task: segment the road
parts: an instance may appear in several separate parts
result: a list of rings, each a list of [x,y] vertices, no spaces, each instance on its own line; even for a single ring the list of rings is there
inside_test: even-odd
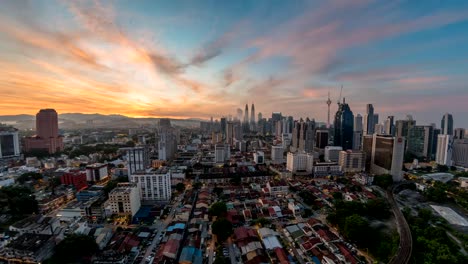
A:
[[[408,224],[404,216],[400,210],[394,198],[393,193],[394,188],[391,190],[387,191],[387,196],[395,216],[396,220],[397,227],[400,237],[400,244],[395,256],[389,261],[389,264],[407,264],[411,258],[412,250],[412,237],[410,229]]]
[[[182,196],[179,196],[173,204],[174,204],[166,219],[163,221],[158,220],[156,224],[152,226],[152,227],[157,229],[158,231],[151,244],[148,248],[147,248],[142,261],[141,260],[141,264],[145,264],[146,262],[146,258],[151,254],[153,249],[160,243],[160,239],[159,239],[161,234],[171,222],[174,216],[175,211],[177,207],[176,205],[178,204]]]

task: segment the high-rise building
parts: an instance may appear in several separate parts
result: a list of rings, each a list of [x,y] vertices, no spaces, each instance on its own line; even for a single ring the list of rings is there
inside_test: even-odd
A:
[[[394,129],[395,131],[394,124],[394,116],[388,116],[386,120],[385,121],[384,126],[385,134],[388,135],[394,135]]]
[[[58,116],[57,112],[53,109],[41,109],[36,116],[36,135],[25,139],[25,151],[38,150],[44,150],[51,154],[55,153],[58,151],[62,151],[64,146],[63,143],[63,137],[59,135],[58,128]]]
[[[177,149],[177,147],[176,130],[171,127],[167,128],[162,128],[159,130],[158,151],[158,159],[161,160],[168,160],[172,159],[175,154]]]
[[[383,124],[376,123],[374,127],[374,134],[382,135],[385,134],[384,129],[385,131],[384,126]]]
[[[353,148],[354,150],[358,150],[361,149],[362,145],[363,129],[363,120],[361,115],[359,114],[354,118],[354,122],[353,141]]]
[[[365,170],[369,172],[371,167],[372,152],[373,144],[373,135],[364,135],[363,138],[362,150],[364,151],[365,155]]]
[[[226,138],[226,143],[230,145],[233,145],[234,139],[234,122],[230,121],[229,120],[226,124],[225,132]]]
[[[436,157],[436,163],[438,164],[450,166],[452,165],[452,161],[453,141],[453,136],[449,134],[440,134],[439,136],[438,134],[438,139]]]
[[[329,136],[329,131],[327,130],[318,130],[316,131],[315,142],[316,142],[315,145],[316,148],[323,149],[327,146],[328,146]]]
[[[126,183],[118,183],[117,187],[112,190],[109,194],[108,202],[107,202],[110,207],[112,213],[120,215],[129,215],[133,216],[137,213],[140,208],[141,204],[140,197],[140,189],[136,183],[132,182]]]
[[[236,119],[240,121],[242,121],[243,115],[243,113],[242,109],[238,108],[237,111],[237,118]]]
[[[430,159],[432,151],[433,126],[414,126],[409,129],[407,140],[407,151],[412,154],[419,158],[426,158]]]
[[[220,122],[221,132],[223,136],[226,136],[226,132],[227,133],[226,131],[227,127],[226,128],[227,122],[226,117],[222,117],[220,120]]]
[[[364,117],[364,135],[372,135],[374,132],[375,123],[374,122],[374,108],[372,104],[367,104],[366,109],[366,113]]]
[[[456,166],[460,166],[466,168],[468,168],[468,139],[455,139],[453,145],[452,157],[453,163],[452,165]]]
[[[138,172],[132,175],[131,176],[131,182],[135,182],[140,187],[140,191],[141,199],[145,201],[166,201],[170,200],[171,196],[171,172],[167,170],[167,168],[163,167],[156,170],[149,169],[145,172]]]
[[[2,126],[0,123],[0,160],[13,158],[17,157],[16,158],[20,156],[20,146],[18,134],[18,130],[12,127],[6,126]]]
[[[441,121],[441,134],[448,135],[453,135],[453,117],[451,114],[447,113],[445,113]]]
[[[85,171],[75,170],[70,170],[61,175],[60,178],[61,184],[68,185],[72,185],[76,188],[75,189],[77,192],[82,190],[88,187],[87,180],[87,176]]]
[[[127,148],[122,148],[121,150],[126,152],[126,156],[128,173],[130,175],[138,171],[144,171],[149,168],[150,164],[150,161],[149,152],[147,147],[131,147]]]
[[[252,102],[251,109],[250,125],[250,129],[253,131],[256,131],[256,127],[255,114],[255,108],[253,103]]]
[[[342,167],[343,172],[347,173],[356,172],[360,172],[364,170],[365,168],[365,156],[366,156],[364,151],[354,150],[348,150],[346,151],[340,151],[339,154],[338,164]]]
[[[404,157],[405,143],[405,138],[401,137],[394,137],[387,135],[380,135],[374,134],[372,138],[372,142],[369,142],[365,136],[364,140],[364,144],[363,148],[367,155],[369,147],[371,148],[370,172],[376,174],[389,174],[393,176],[393,181],[397,182],[403,180],[402,170]],[[369,144],[372,146],[365,146]]]
[[[456,128],[454,132],[454,139],[464,139],[465,137],[465,129],[463,128]]]
[[[344,150],[351,149],[353,148],[353,142],[354,120],[354,116],[349,106],[345,101],[345,98],[343,98],[343,103],[338,103],[339,107],[337,113],[336,111],[334,126],[335,133],[334,134],[334,145],[343,147]]]
[[[227,145],[215,145],[215,162],[218,163],[223,163],[228,160],[229,160],[230,156],[230,146],[226,144]]]
[[[396,137],[407,137],[410,128],[416,125],[416,121],[411,118],[408,117],[406,120],[397,120],[396,122],[395,131]]]
[[[374,114],[374,125],[377,124],[379,124],[379,114],[375,113]],[[374,132],[375,134],[375,131]]]
[[[435,160],[437,151],[438,137],[438,135],[440,135],[441,130],[437,128],[435,128],[435,124],[432,126],[433,128],[432,145],[430,158],[431,160]]]

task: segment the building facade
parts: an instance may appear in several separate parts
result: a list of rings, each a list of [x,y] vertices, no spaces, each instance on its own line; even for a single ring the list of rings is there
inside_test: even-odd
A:
[[[419,158],[426,158],[430,159],[433,145],[432,146],[433,139],[432,141],[433,135],[433,126],[413,126],[408,130],[407,143],[407,151],[412,154]]]
[[[451,114],[447,113],[445,113],[441,121],[441,134],[449,135],[453,135],[453,117]]]
[[[109,194],[108,204],[113,214],[126,215],[131,215],[132,217],[137,213],[140,208],[141,204],[140,199],[140,189],[137,184],[133,182],[127,183],[119,183],[117,187],[112,190]]]
[[[343,103],[339,103],[338,106],[339,108],[335,115],[334,130],[334,145],[343,147],[344,150],[351,149],[353,148],[353,142],[354,120],[354,116],[348,104],[346,103],[343,97]]]
[[[272,146],[271,149],[271,162],[274,164],[280,164],[284,162],[284,151],[283,146]]]
[[[313,170],[313,166],[314,158],[313,154],[303,153],[296,153],[288,152],[286,165],[287,169],[293,173],[300,172],[304,172],[311,173]]]
[[[132,175],[131,176],[131,181],[139,184],[140,189],[141,199],[145,201],[166,201],[170,200],[171,196],[171,174],[166,168],[161,168],[157,170],[148,170],[145,172],[138,172]]]
[[[365,167],[365,156],[366,156],[364,151],[352,150],[348,150],[346,151],[340,151],[339,155],[339,159],[338,163],[341,167],[343,171],[343,172],[347,173],[356,172],[360,172],[364,171]]]
[[[401,181],[403,178],[402,170],[404,157],[405,143],[405,137],[394,137],[386,135],[378,135],[374,134],[372,139],[370,172],[376,174],[390,174],[395,182]],[[365,140],[365,144],[368,144],[369,142]],[[365,149],[369,149],[366,146]]]
[[[64,147],[63,142],[63,137],[59,135],[58,128],[58,116],[57,112],[53,109],[41,109],[36,115],[36,135],[31,137],[26,138],[24,142],[25,143],[24,147],[27,152],[35,150],[42,150],[46,151],[50,154],[56,153],[58,151],[62,151]]]
[[[106,179],[109,177],[108,172],[108,168],[107,164],[96,163],[91,165],[86,166],[86,177],[87,181],[92,182],[98,182]]]
[[[452,156],[453,164],[454,166],[458,166],[466,168],[468,168],[468,139],[456,139],[454,140]]]
[[[84,189],[88,186],[87,181],[87,176],[85,171],[74,170],[70,170],[70,171],[64,173],[60,178],[61,183],[65,185],[72,185],[75,187],[76,191],[80,191]]]
[[[0,124],[0,160],[5,159],[7,159],[16,158],[20,156],[20,144],[18,134],[18,130],[14,128],[6,126],[1,126]]]
[[[122,148],[121,150],[125,151],[126,152],[126,156],[128,173],[132,174],[138,171],[144,171],[148,168],[150,167],[150,161],[149,152],[147,148],[145,147],[135,147],[131,148]]]
[[[438,134],[438,139],[436,157],[436,163],[438,164],[450,166],[452,165],[452,160],[453,140],[453,136],[449,134],[440,134],[439,136]]]

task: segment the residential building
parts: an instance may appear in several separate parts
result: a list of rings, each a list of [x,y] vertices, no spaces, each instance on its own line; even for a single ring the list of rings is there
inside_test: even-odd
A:
[[[452,155],[453,165],[456,166],[465,167],[463,168],[468,168],[468,139],[455,139],[453,145],[453,150]]]
[[[49,258],[53,255],[55,244],[55,240],[53,235],[39,234],[34,234],[26,233],[21,235],[15,239],[11,240],[9,244],[0,251],[0,261],[4,263],[41,263],[45,260]]]
[[[360,172],[364,171],[365,167],[365,153],[364,151],[354,150],[347,150],[345,151],[340,151],[339,154],[339,159],[338,163],[342,168],[343,172],[347,173],[354,172]]]
[[[119,183],[117,187],[112,190],[109,194],[108,203],[111,209],[112,213],[121,215],[128,214],[133,217],[137,212],[140,208],[141,203],[140,202],[140,189],[138,185],[134,182],[129,183]]]
[[[313,171],[314,177],[337,176],[342,176],[343,172],[342,167],[335,162],[316,162],[313,168]]]
[[[452,165],[452,161],[453,141],[453,136],[449,134],[442,134],[438,136],[437,150],[436,157],[436,163],[438,164],[450,166]]]
[[[223,163],[228,160],[230,159],[230,145],[226,144],[222,144],[222,145],[217,144],[216,146],[215,144],[215,162],[218,163]]]
[[[353,142],[354,120],[354,116],[349,106],[345,101],[345,98],[343,98],[343,103],[338,103],[338,110],[335,115],[334,130],[334,145],[343,147],[345,150],[353,148]]]
[[[284,154],[283,147],[281,146],[272,146],[271,149],[271,162],[274,164],[280,164],[284,162]]]
[[[18,130],[12,127],[6,126],[4,126],[0,124],[0,160],[15,158],[18,158],[20,155],[20,146],[18,134]]]
[[[24,147],[27,152],[34,150],[44,150],[51,154],[55,153],[58,151],[62,151],[64,147],[63,142],[63,137],[59,135],[58,128],[58,116],[57,112],[53,109],[41,109],[36,116],[36,135],[26,138]]]
[[[344,149],[340,146],[326,146],[324,152],[324,160],[327,162],[338,162],[339,158],[339,153]]]
[[[282,180],[280,181],[268,181],[266,185],[267,188],[271,196],[284,195],[289,193],[289,186],[286,181]]]
[[[258,151],[253,154],[254,162],[257,164],[264,164],[265,162],[265,155],[263,151]]]
[[[166,201],[170,200],[171,196],[171,173],[166,167],[162,167],[158,169],[149,169],[144,172],[138,172],[132,175],[131,176],[131,181],[139,184],[140,189],[141,199],[145,201]]]
[[[453,135],[453,117],[451,114],[447,113],[445,113],[441,121],[441,134],[448,135]]]
[[[108,164],[96,163],[91,165],[86,166],[86,175],[87,181],[92,182],[98,182],[106,179],[109,177],[108,172]]]
[[[65,185],[72,185],[74,186],[76,191],[80,191],[84,189],[88,186],[87,181],[87,176],[85,171],[75,170],[68,170],[70,171],[64,173],[60,178],[61,183]]]
[[[311,173],[313,169],[313,164],[314,158],[313,154],[305,153],[304,152],[300,153],[296,153],[288,152],[287,157],[287,161],[286,168],[293,173],[300,172],[304,172]]]
[[[374,134],[372,142],[371,150],[370,172],[376,174],[388,174],[392,175],[394,181],[397,182],[403,179],[402,171],[404,155],[405,143],[405,138],[401,137],[394,137],[387,135],[378,135]],[[365,144],[369,144],[369,141],[364,141]],[[368,146],[364,148],[367,153]]]

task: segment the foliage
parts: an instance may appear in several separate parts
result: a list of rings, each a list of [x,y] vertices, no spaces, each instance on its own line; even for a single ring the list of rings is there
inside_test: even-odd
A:
[[[456,171],[458,169],[454,166],[450,166],[450,170],[452,171]]]
[[[428,200],[439,203],[445,203],[443,202],[453,201],[462,207],[468,210],[468,191],[463,188],[459,188],[458,183],[452,181],[447,183],[438,182],[436,181],[431,187],[427,188],[425,192],[423,193]]]
[[[346,217],[344,221],[345,222],[343,230],[343,234],[349,239],[353,241],[359,241],[361,238],[362,234],[366,233],[369,227],[369,222],[364,218],[363,217],[356,214],[353,214],[353,215]]]
[[[217,241],[220,242],[224,242],[227,238],[233,234],[233,229],[232,224],[231,222],[224,218],[218,218],[212,225],[212,231],[217,237]]]
[[[378,175],[374,177],[374,184],[381,187],[381,188],[386,189],[392,185],[393,184],[393,180],[392,175],[386,174],[382,174],[384,175]]]
[[[308,205],[310,205],[314,204],[314,203],[317,198],[311,192],[307,191],[300,191],[298,195],[304,200],[302,201]]]
[[[303,216],[304,218],[308,218],[308,217],[312,216],[313,213],[311,209],[307,208],[305,208],[304,211]]]
[[[208,212],[211,216],[215,216],[219,217],[224,216],[227,212],[227,208],[226,203],[222,202],[216,202],[212,204],[208,211]]]
[[[96,146],[86,145],[81,145],[76,147],[68,153],[69,157],[72,158],[77,157],[81,155],[83,155],[87,156],[93,153],[99,153],[107,155],[113,154],[117,153],[117,152],[120,147],[124,147],[124,145],[99,144],[94,145]]]
[[[63,240],[56,246],[54,255],[52,258],[52,263],[91,263],[90,259],[94,254],[98,252],[99,248],[95,241],[94,237],[85,235],[76,234],[72,234]]]
[[[214,187],[212,192],[214,193],[219,197],[221,196],[223,192],[223,188],[219,187]]]
[[[343,200],[343,194],[340,192],[334,192],[332,195],[335,200]]]
[[[241,179],[240,175],[236,174],[230,181],[231,184],[236,185],[240,185],[241,183]]]
[[[199,189],[202,185],[202,183],[200,182],[196,182],[193,184],[193,188],[195,189]]]
[[[19,216],[26,215],[38,212],[38,204],[35,198],[32,194],[31,190],[25,187],[8,186],[6,187],[0,188],[0,207],[3,211],[7,211],[11,214],[15,216]]]
[[[462,263],[468,263],[468,258],[460,253],[459,248],[448,236],[445,230],[441,227],[435,226],[431,224],[433,217],[429,209],[420,209],[417,216],[406,215],[408,223],[409,223],[413,238],[413,253],[410,262],[413,263],[420,264],[443,263],[455,264]]]
[[[21,184],[22,184],[27,181],[34,180],[38,180],[43,178],[43,175],[40,173],[32,172],[28,172],[19,176],[16,180],[17,181]]]
[[[437,170],[440,172],[447,172],[449,169],[450,168],[446,165],[437,164]]]
[[[185,184],[183,183],[177,183],[176,186],[176,190],[179,192],[183,192],[185,189]]]

